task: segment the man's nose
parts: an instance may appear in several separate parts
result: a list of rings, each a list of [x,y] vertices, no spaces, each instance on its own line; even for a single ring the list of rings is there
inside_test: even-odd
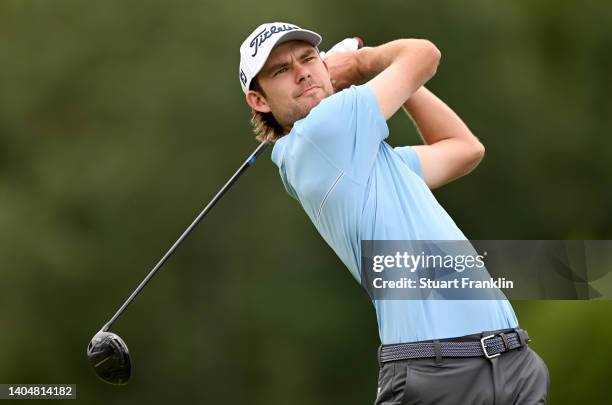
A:
[[[311,77],[311,74],[309,69],[304,65],[300,63],[296,63],[296,79],[298,83],[299,83],[306,79]]]

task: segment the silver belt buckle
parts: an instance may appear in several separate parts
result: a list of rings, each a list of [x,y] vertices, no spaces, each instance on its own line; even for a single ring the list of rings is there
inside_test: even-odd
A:
[[[483,350],[484,354],[487,359],[491,359],[500,356],[501,353],[497,353],[492,355],[488,355],[485,343],[486,340],[492,338],[496,336],[493,334],[484,337],[480,339],[481,346]]]

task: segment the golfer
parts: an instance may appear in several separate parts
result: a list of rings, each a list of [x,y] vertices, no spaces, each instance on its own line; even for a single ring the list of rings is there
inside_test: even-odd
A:
[[[273,142],[272,160],[278,167],[286,191],[301,205],[318,231],[358,281],[361,277],[361,240],[467,240],[464,235],[437,201],[430,190],[444,185],[472,171],[483,157],[484,147],[455,113],[423,85],[435,75],[441,53],[430,41],[418,39],[400,39],[378,46],[334,54],[323,61],[319,53],[320,35],[292,24],[276,22],[263,24],[256,28],[241,45],[239,79],[252,113],[252,123],[258,140]],[[508,300],[373,300],[377,316],[381,343],[378,353],[380,368],[376,404],[546,404],[549,385],[548,370],[541,358],[530,348],[527,332],[519,328],[515,313]],[[408,113],[423,138],[424,145],[391,148],[385,141],[389,131],[386,123],[401,107]]]

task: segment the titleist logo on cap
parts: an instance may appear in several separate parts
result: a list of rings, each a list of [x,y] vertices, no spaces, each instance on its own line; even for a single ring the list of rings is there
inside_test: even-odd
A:
[[[260,46],[269,38],[273,35],[282,32],[298,29],[298,27],[285,24],[281,26],[272,26],[263,30],[257,34],[250,43],[250,47],[254,48],[254,52],[250,57],[254,57],[257,53]]]

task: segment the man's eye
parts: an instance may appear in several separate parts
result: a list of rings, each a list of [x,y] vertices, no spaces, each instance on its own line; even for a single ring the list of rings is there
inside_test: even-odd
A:
[[[288,68],[284,67],[282,68],[277,71],[276,72],[274,75],[275,76],[286,71],[287,69]]]
[[[316,58],[313,56],[306,58],[306,60],[307,62],[312,60]]]

